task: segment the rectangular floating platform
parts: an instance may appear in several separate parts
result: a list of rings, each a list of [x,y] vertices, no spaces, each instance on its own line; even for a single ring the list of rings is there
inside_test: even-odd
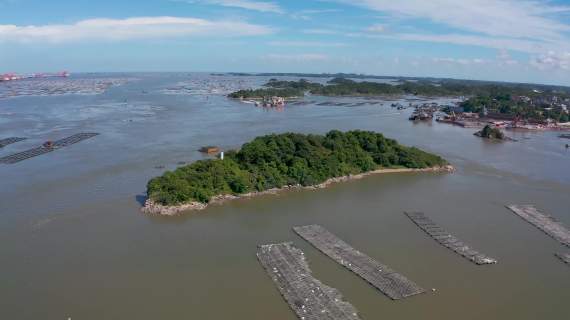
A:
[[[8,137],[10,138],[0,139],[0,148],[2,148],[8,145],[25,140],[28,138],[16,137]]]
[[[53,142],[52,146],[48,147],[44,146],[37,147],[32,149],[0,158],[0,163],[8,164],[12,164],[34,157],[57,150],[57,149],[65,147],[82,141],[93,137],[98,135],[98,133],[79,133]]]
[[[272,279],[282,295],[300,320],[359,320],[356,309],[349,303],[345,301],[339,291],[322,283],[313,277],[303,252],[290,243],[273,244],[263,245],[258,248],[257,256],[259,261]]]
[[[406,215],[419,227],[435,240],[442,245],[471,261],[478,265],[491,264],[497,263],[497,260],[472,249],[453,235],[449,234],[445,229],[439,226],[423,213],[419,212],[405,212]]]
[[[556,253],[555,256],[559,258],[561,260],[567,264],[570,264],[570,253]]]
[[[314,246],[323,253],[348,269],[352,271],[393,300],[401,299],[425,292],[425,290],[395,271],[353,248],[349,245],[319,225],[307,225],[309,226],[293,227],[294,231]]]
[[[570,230],[554,217],[540,211],[534,205],[509,205],[507,208],[548,235],[566,246],[570,247]]]

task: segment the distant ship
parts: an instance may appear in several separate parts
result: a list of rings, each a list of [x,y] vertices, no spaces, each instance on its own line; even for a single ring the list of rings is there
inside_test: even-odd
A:
[[[12,81],[25,79],[40,78],[62,77],[67,78],[65,77],[69,77],[70,73],[66,71],[61,71],[63,72],[53,73],[36,73],[29,75],[19,75],[15,73],[8,73],[0,75],[0,81]]]

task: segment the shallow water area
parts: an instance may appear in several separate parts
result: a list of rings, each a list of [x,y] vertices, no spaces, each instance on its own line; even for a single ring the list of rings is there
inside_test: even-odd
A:
[[[239,77],[181,73],[76,75],[80,79],[119,78],[135,79],[90,95],[75,94],[0,98],[0,138],[25,136],[29,139],[0,148],[1,157],[81,132],[97,132],[101,135],[66,148],[12,165],[0,165],[0,266],[0,319],[177,319],[296,319],[254,256],[260,244],[292,241],[305,252],[314,276],[327,285],[338,289],[359,312],[362,319],[564,319],[570,297],[568,267],[553,255],[566,249],[506,209],[507,204],[533,204],[570,226],[567,196],[570,192],[570,153],[556,132],[508,132],[517,142],[493,143],[473,136],[476,129],[465,129],[444,124],[407,121],[412,109],[396,110],[391,103],[409,104],[411,97],[337,98],[309,96],[280,110],[261,108],[224,97],[233,79],[242,86],[259,87],[271,77]],[[203,145],[216,145],[225,150],[238,147],[258,135],[283,132],[324,133],[333,129],[346,130],[357,129],[378,131],[404,144],[413,145],[444,156],[457,168],[456,173],[402,173],[370,176],[363,179],[336,184],[325,189],[292,191],[212,205],[203,211],[172,217],[148,216],[140,213],[147,180],[185,163],[205,158],[198,150]],[[430,292],[395,303],[296,236],[291,227],[318,223],[357,249],[409,278]],[[437,244],[405,217],[403,211],[422,211],[464,242],[499,260],[495,265],[477,266]],[[178,92],[164,91],[181,85],[185,88]],[[446,104],[454,99],[437,99]]]

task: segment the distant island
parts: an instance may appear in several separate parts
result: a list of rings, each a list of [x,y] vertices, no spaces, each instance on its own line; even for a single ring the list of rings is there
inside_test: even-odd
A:
[[[149,181],[147,187],[148,198],[142,211],[149,213],[172,215],[185,210],[204,209],[208,203],[272,192],[283,189],[310,187],[323,187],[333,182],[362,177],[369,174],[377,173],[417,171],[453,171],[452,167],[442,158],[414,147],[406,147],[391,139],[385,138],[382,134],[368,131],[356,131],[342,132],[334,130],[324,135],[307,135],[295,133],[273,134],[256,138],[252,141],[243,145],[239,151],[227,151],[223,160],[215,159],[201,160],[166,173]]]
[[[211,74],[215,76],[229,75],[232,76],[240,76],[279,77],[319,78],[328,78],[332,79],[336,78],[364,80],[386,80],[400,82],[414,82],[429,83],[437,86],[441,85],[449,87],[453,86],[458,87],[485,88],[506,88],[517,92],[524,91],[530,91],[534,90],[548,94],[553,93],[559,93],[570,94],[570,87],[566,86],[529,83],[521,83],[498,81],[472,80],[449,78],[425,77],[388,76],[364,74],[346,73],[254,73],[239,73],[232,72],[228,73]],[[473,94],[477,94],[475,91]]]
[[[394,83],[387,83],[364,81],[357,81],[343,77],[336,77],[324,84],[311,82],[305,79],[290,81],[271,79],[260,89],[242,90],[229,94],[230,98],[259,100],[266,101],[270,98],[283,100],[302,97],[308,94],[324,96],[403,96],[407,95],[429,97],[459,97],[463,100],[456,107],[448,106],[440,110],[447,114],[441,121],[462,125],[468,125],[471,120],[484,119],[506,121],[497,125],[509,124],[511,128],[542,129],[550,128],[559,129],[569,129],[570,127],[558,125],[570,123],[570,88],[555,86],[503,83],[445,79],[433,80],[400,80]],[[272,102],[263,104],[273,106]]]
[[[539,85],[544,91],[537,90],[534,86],[523,84],[502,84],[470,81],[443,81],[435,82],[426,80],[418,81],[403,81],[395,84],[364,81],[357,81],[346,78],[333,78],[324,85],[303,79],[296,81],[287,81],[272,79],[265,84],[264,88],[238,91],[230,94],[229,98],[250,99],[262,99],[273,96],[285,98],[302,97],[307,94],[326,96],[363,96],[408,95],[434,97],[454,96],[459,97],[469,97],[460,104],[461,112],[474,113],[478,114],[482,117],[489,115],[499,119],[503,118],[512,120],[516,118],[543,121],[550,119],[556,122],[565,123],[570,121],[570,115],[568,111],[570,107],[570,89],[563,87],[547,87]]]
[[[488,139],[501,140],[505,140],[507,139],[503,132],[500,129],[491,127],[490,125],[486,125],[482,130],[475,133],[476,136]]]
[[[446,96],[460,96],[480,94],[494,92],[496,86],[490,85],[473,85],[450,83],[436,83],[429,81],[402,81],[398,83],[386,83],[366,81],[357,81],[346,78],[333,78],[325,84],[315,83],[309,81],[305,79],[301,79],[297,81],[286,81],[274,79],[269,80],[264,86],[264,88],[257,89],[241,90],[234,92],[229,95],[230,98],[248,99],[261,99],[268,96],[277,96],[286,98],[297,97],[301,97],[307,94],[326,96],[372,96],[395,95]]]

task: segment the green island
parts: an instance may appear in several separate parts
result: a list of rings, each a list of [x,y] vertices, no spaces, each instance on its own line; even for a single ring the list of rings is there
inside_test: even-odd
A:
[[[488,139],[501,140],[505,140],[506,138],[504,134],[500,129],[491,127],[490,125],[486,125],[482,130],[475,133],[474,135],[484,138]]]
[[[565,87],[504,83],[452,80],[447,79],[432,80],[428,79],[412,80],[399,80],[394,83],[387,83],[367,81],[357,81],[342,77],[337,77],[330,80],[325,84],[316,83],[303,79],[296,81],[288,81],[271,79],[259,89],[242,90],[231,93],[228,97],[237,98],[260,98],[266,96],[297,97],[308,93],[316,95],[333,96],[363,96],[386,95],[409,95],[432,96],[454,96],[487,97],[491,99],[520,96],[538,97],[545,96],[557,96],[561,99],[570,98],[570,89]],[[540,92],[535,88],[541,88]]]
[[[260,99],[268,97],[277,96],[285,98],[290,98],[301,97],[305,95],[305,93],[310,92],[321,86],[320,84],[310,82],[304,79],[297,81],[283,81],[275,79],[271,79],[263,86],[266,88],[241,90],[229,94],[228,97],[236,99]]]
[[[562,93],[567,95],[570,94],[570,87],[566,86],[528,83],[521,83],[494,81],[456,79],[451,78],[419,77],[385,76],[349,73],[321,73],[317,74],[307,73],[227,73],[222,75],[242,76],[279,77],[317,78],[371,80],[383,80],[394,81],[398,83],[412,83],[429,84],[435,86],[443,87],[458,92],[463,92],[463,95],[479,95],[477,94],[487,95],[500,90],[507,90],[515,94],[524,94],[531,91],[541,94],[551,94]]]
[[[396,140],[386,138],[382,134],[368,131],[354,131],[344,132],[333,130],[324,135],[289,133],[261,136],[243,145],[240,149],[226,152],[224,159],[213,159],[201,160],[166,173],[149,181],[147,187],[148,203],[163,206],[175,206],[192,202],[206,204],[215,197],[225,195],[239,195],[290,186],[315,186],[333,178],[362,174],[381,169],[408,170],[419,169],[449,171],[448,163],[441,157],[423,151],[417,148],[400,145]]]
[[[240,90],[232,93],[227,96],[235,99],[260,99],[268,97],[276,96],[285,98],[289,98],[300,97],[304,95],[304,92],[296,89],[284,88],[264,88],[260,89],[252,89]]]
[[[466,85],[452,84],[443,85],[439,83],[434,83],[430,81],[404,81],[398,84],[385,83],[366,81],[356,81],[345,78],[334,78],[323,85],[324,84],[310,82],[304,79],[297,81],[282,81],[274,79],[269,80],[264,86],[264,88],[257,89],[241,90],[234,92],[229,95],[230,98],[248,99],[259,99],[270,96],[277,96],[286,98],[297,97],[301,97],[308,93],[315,95],[330,96],[369,96],[392,95],[411,95],[434,96],[455,96],[467,94],[472,94],[478,91],[484,91],[484,88],[474,87]]]
[[[366,81],[357,81],[345,78],[334,78],[328,82],[327,85],[322,85],[310,91],[313,94],[327,96],[370,96],[393,95],[408,95],[431,96],[455,96],[462,95],[473,92],[475,88],[467,86],[437,83],[430,81],[400,81],[396,83],[386,83]]]

